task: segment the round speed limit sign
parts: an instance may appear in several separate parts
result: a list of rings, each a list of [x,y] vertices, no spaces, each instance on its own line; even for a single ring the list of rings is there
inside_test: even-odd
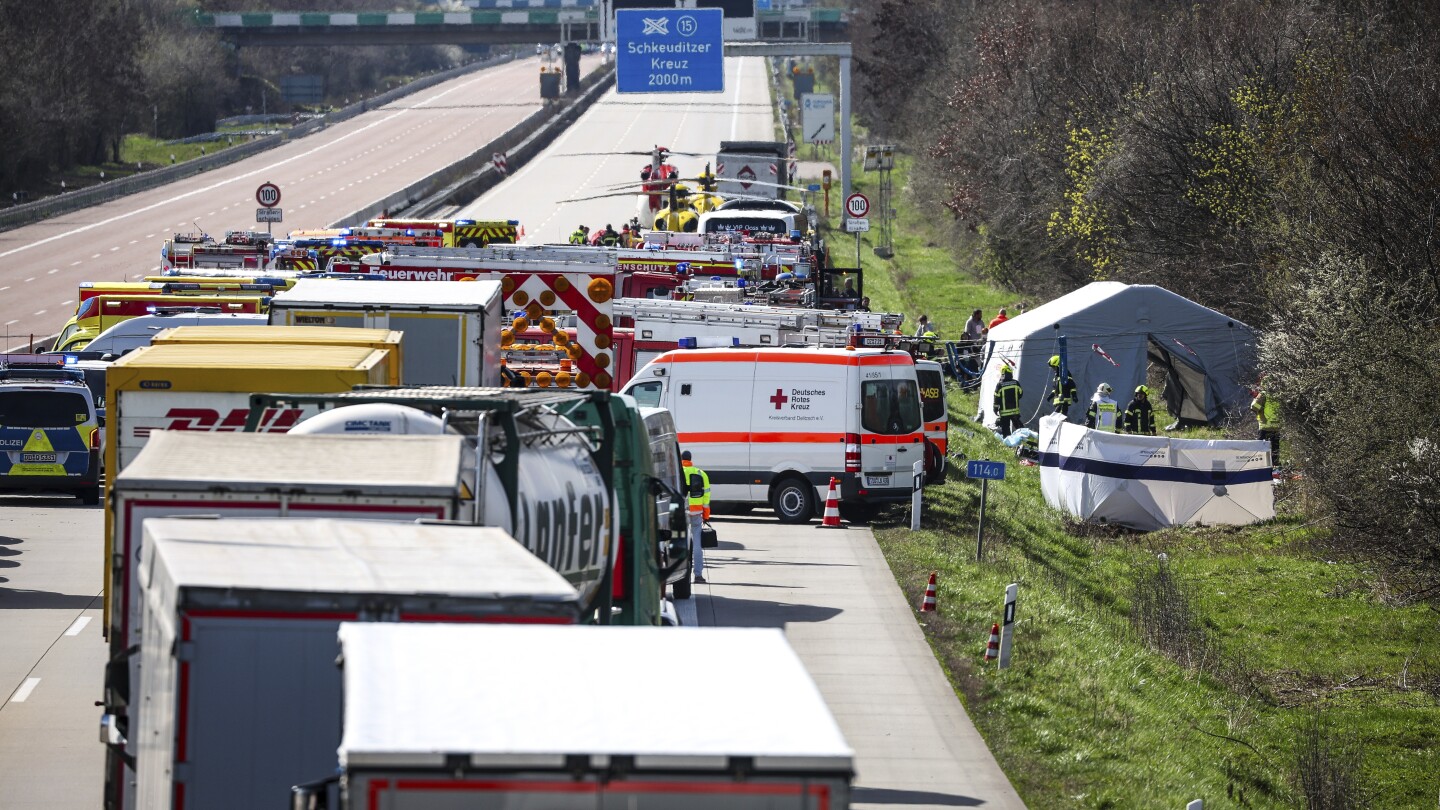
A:
[[[867,217],[870,208],[870,202],[866,196],[858,192],[848,195],[845,201],[845,209],[852,218],[858,219]]]
[[[256,191],[255,197],[259,205],[266,208],[272,208],[278,205],[281,199],[281,192],[278,186],[272,183],[267,182],[259,186]]]

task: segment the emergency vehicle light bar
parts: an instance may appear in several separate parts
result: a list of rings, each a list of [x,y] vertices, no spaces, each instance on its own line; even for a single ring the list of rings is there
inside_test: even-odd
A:
[[[711,336],[709,337],[689,337],[681,338],[677,341],[679,349],[716,348],[738,348],[741,340],[737,337],[723,337]]]

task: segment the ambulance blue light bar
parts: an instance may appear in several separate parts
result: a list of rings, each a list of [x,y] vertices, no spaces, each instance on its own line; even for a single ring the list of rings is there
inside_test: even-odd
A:
[[[677,341],[679,349],[740,347],[740,341],[739,337],[715,337],[691,337],[681,338]]]

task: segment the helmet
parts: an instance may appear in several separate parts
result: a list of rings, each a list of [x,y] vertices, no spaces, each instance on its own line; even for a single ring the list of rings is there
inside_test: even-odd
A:
[[[682,461],[692,461],[692,456],[690,450],[686,450],[682,452]]]
[[[1060,355],[1053,355],[1049,360],[1049,364],[1051,367],[1058,368],[1060,364]]]
[[[1148,386],[1141,384],[1135,389],[1135,393],[1140,394],[1144,394],[1148,396],[1150,392]]]
[[[1002,365],[1000,368],[1001,375],[1014,373],[1010,366],[1006,365]]]
[[[1097,388],[1097,392],[1105,395],[1109,395],[1113,390],[1111,386],[1107,383],[1101,383]]]

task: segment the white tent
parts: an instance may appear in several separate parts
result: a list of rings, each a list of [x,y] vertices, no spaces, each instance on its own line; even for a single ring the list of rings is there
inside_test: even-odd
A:
[[[1109,383],[1122,410],[1138,385],[1145,383],[1149,364],[1163,368],[1167,377],[1162,396],[1170,414],[1189,424],[1215,423],[1226,417],[1247,414],[1250,397],[1248,386],[1255,378],[1255,334],[1244,324],[1157,286],[1097,281],[996,326],[989,334],[980,389],[980,408],[986,424],[994,427],[993,394],[1001,365],[1010,365],[1024,389],[1021,419],[1034,429],[1038,417],[1051,412],[1049,385],[1053,374],[1047,360],[1060,352],[1062,336],[1066,347],[1065,361],[1078,386],[1078,402],[1070,411],[1071,422],[1083,423],[1087,403],[1100,382]]]
[[[1069,423],[1054,414],[1041,418],[1039,435],[1042,492],[1050,505],[1088,521],[1116,523],[1145,531],[1176,525],[1246,525],[1275,517],[1268,441],[1201,440],[1114,434]]]

